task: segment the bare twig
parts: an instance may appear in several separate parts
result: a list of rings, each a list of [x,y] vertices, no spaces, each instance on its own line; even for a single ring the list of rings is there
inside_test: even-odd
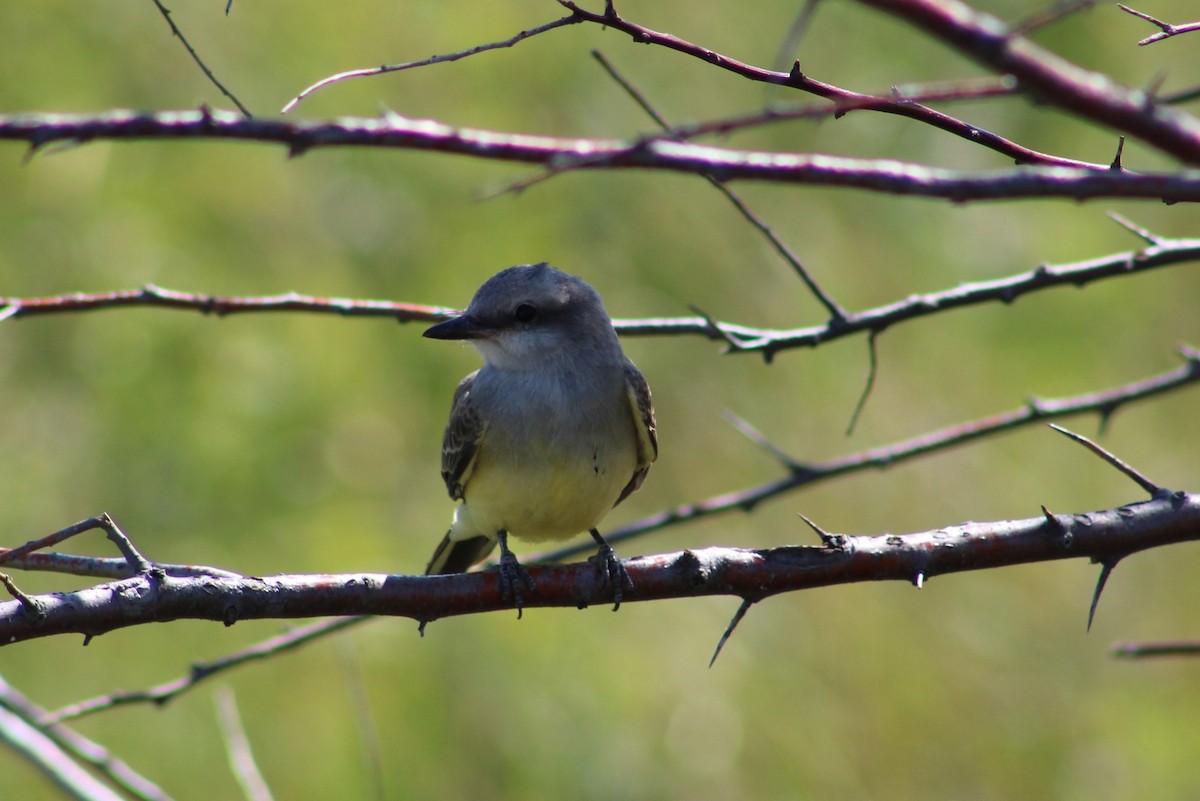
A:
[[[172,19],[170,10],[166,8],[160,0],[152,0],[169,26],[174,36],[178,38],[190,56],[212,84],[227,98],[248,118],[253,116],[247,107],[217,79],[214,73],[210,70]]]
[[[1078,66],[1012,33],[1002,21],[956,0],[858,0],[863,4],[882,10],[908,22],[996,72],[1013,75],[1025,89],[1039,100],[1107,127],[1130,135],[1189,164],[1200,164],[1200,120],[1179,110],[1152,104],[1145,92],[1119,85],[1107,76]]]
[[[177,291],[148,284],[143,288],[96,293],[77,293],[39,298],[0,298],[0,306],[6,310],[3,320],[37,315],[135,307],[153,307],[194,311],[221,317],[244,313],[295,312],[322,313],[345,317],[387,317],[402,322],[435,322],[451,316],[456,310],[445,307],[371,300],[320,297],[290,293],[266,296],[232,297]]]
[[[242,723],[233,692],[227,687],[220,687],[215,695],[218,717],[226,744],[227,754],[230,766],[248,801],[272,801],[273,797],[267,784],[255,760],[251,746]]]
[[[985,523],[968,523],[915,534],[841,538],[842,547],[795,546],[753,551],[713,548],[635,558],[624,562],[634,586],[625,595],[626,603],[729,594],[750,601],[807,588],[866,581],[926,579],[948,573],[1071,558],[1086,558],[1099,562],[1172,543],[1200,540],[1200,494],[1178,493],[1145,501],[1065,518],[1070,536],[1062,536],[1041,517]],[[95,635],[134,625],[180,619],[216,620],[229,624],[237,620],[373,614],[408,617],[420,621],[513,608],[495,570],[439,576],[360,574],[228,579],[161,579],[150,593],[147,576],[73,592],[38,596],[48,613],[43,621],[31,621],[16,602],[0,603],[0,644],[74,632]],[[612,590],[587,561],[567,565],[527,566],[537,589],[526,594],[524,608],[608,606]]]
[[[747,421],[729,410],[725,410],[722,415],[738,432],[770,455],[790,472],[804,471],[808,469],[807,465],[800,463],[768,439],[755,427]]]
[[[17,716],[36,731],[36,736],[48,739],[65,753],[69,759],[90,765],[121,790],[140,801],[171,801],[170,796],[160,787],[132,769],[129,765],[98,744],[66,726],[59,724],[46,724],[41,721],[46,711],[35,704],[0,677],[0,707]]]
[[[38,550],[57,544],[81,533],[102,527],[99,517],[92,517],[62,529],[44,537],[30,541],[19,547],[8,550],[0,554],[0,564],[23,557]]]
[[[7,745],[40,771],[64,793],[77,801],[125,801],[121,796],[92,776],[69,756],[49,737],[8,709],[0,708],[0,743]]]
[[[58,142],[82,143],[94,140],[171,139],[214,139],[284,144],[294,156],[322,147],[358,147],[415,149],[538,165],[553,172],[558,165],[569,164],[572,169],[643,169],[707,175],[722,181],[740,180],[854,188],[963,202],[1038,197],[1063,197],[1081,200],[1106,197],[1149,198],[1172,202],[1200,202],[1200,172],[1135,173],[1085,167],[1030,166],[982,173],[944,169],[889,159],[861,159],[824,155],[740,150],[674,141],[560,138],[462,128],[428,120],[412,120],[390,113],[381,118],[340,118],[336,121],[300,121],[249,119],[230,112],[202,109],[195,111],[142,113],[122,110],[96,115],[35,114],[0,115],[0,138],[27,142],[36,150]]]
[[[189,675],[143,690],[126,692],[122,691],[81,701],[46,714],[40,719],[44,725],[82,717],[119,706],[144,703],[163,705],[192,689],[202,682],[231,669],[295,649],[324,636],[365,622],[371,618],[365,616],[331,618],[299,627],[216,660],[193,665]]]
[[[783,70],[790,64],[799,64],[795,59],[795,54],[804,36],[807,32],[814,16],[820,0],[806,0],[780,44],[774,63],[776,70]]]
[[[36,620],[44,617],[44,613],[37,599],[23,592],[15,583],[9,574],[0,571],[0,586],[4,587],[7,592],[20,603],[25,613]]]
[[[1168,241],[1164,238],[1155,234],[1148,229],[1129,220],[1122,215],[1112,211],[1110,211],[1106,214],[1114,221],[1148,243],[1153,246],[1160,246]]]
[[[1194,640],[1141,643],[1134,642],[1118,643],[1111,647],[1110,652],[1113,656],[1129,659],[1136,659],[1169,656],[1183,656],[1194,657],[1200,655],[1200,641]]]
[[[341,638],[338,642],[339,661],[349,692],[350,707],[358,729],[360,743],[363,750],[365,771],[372,796],[378,801],[386,801],[383,751],[361,668],[353,646],[353,639]]]
[[[605,533],[606,541],[615,544],[647,535],[651,532],[714,515],[735,511],[749,512],[761,503],[804,486],[862,470],[887,468],[906,461],[1020,427],[1085,413],[1109,415],[1125,405],[1195,383],[1200,383],[1200,352],[1182,350],[1186,363],[1178,369],[1109,390],[1058,399],[1033,399],[1020,408],[976,421],[960,424],[888,445],[848,455],[826,462],[804,462],[803,470],[791,472],[784,477],[736,492],[725,493],[658,513]],[[555,550],[540,556],[547,561],[564,561],[591,549],[583,543]]]
[[[1097,0],[1059,0],[1047,8],[1034,12],[1012,25],[1013,34],[1025,36],[1039,29],[1060,21],[1066,17],[1091,8],[1095,6]]]
[[[24,558],[35,552],[59,543],[79,534],[96,529],[104,530],[107,536],[121,551],[130,571],[137,573],[148,572],[154,567],[136,549],[106,512],[101,515],[89,518],[38,539],[32,540],[19,547],[10,549],[0,549],[0,565]]]
[[[34,552],[22,557],[8,558],[10,549],[0,547],[0,555],[11,568],[27,571],[50,572],[96,578],[118,579],[131,577],[141,571],[131,569],[128,559],[111,557],[94,557],[71,554]],[[240,573],[210,566],[151,563],[151,567],[175,576],[206,576],[239,577]]]
[[[301,101],[313,93],[327,86],[354,78],[378,75],[442,63],[455,61],[487,51],[511,47],[523,40],[545,32],[581,21],[573,13],[564,17],[536,27],[522,31],[510,38],[477,46],[447,54],[439,55],[417,61],[345,71],[322,79],[306,88],[288,102],[282,109],[282,113],[287,114]]]
[[[944,291],[911,296],[890,304],[850,314],[844,320],[798,329],[763,329],[722,322],[707,315],[682,318],[620,319],[613,322],[619,333],[628,336],[659,336],[698,335],[728,343],[733,353],[760,353],[769,358],[780,351],[818,345],[858,333],[879,333],[898,324],[937,313],[993,301],[1009,303],[1028,294],[1060,286],[1084,286],[1097,281],[1200,260],[1200,239],[1165,239],[1135,226],[1129,229],[1153,245],[1142,250],[1122,252],[1080,262],[1040,266],[1033,270],[994,280],[965,284]],[[434,322],[458,313],[451,308],[393,302],[316,297],[293,294],[259,297],[223,297],[150,287],[89,294],[78,293],[38,298],[0,298],[0,306],[11,320],[39,315],[146,306],[211,313],[222,316],[238,313],[273,312],[316,313],[350,317],[374,317],[410,321]]]
[[[795,89],[834,101],[841,106],[853,111],[854,105],[870,99],[869,110],[908,117],[1012,158],[1017,164],[1080,167],[1095,167],[1085,163],[1038,152],[922,104],[901,100],[879,104],[878,99],[813,79],[802,72],[797,64],[788,72],[763,69],[743,62],[674,35],[653,30],[618,15],[611,3],[606,3],[603,13],[590,12],[567,0],[558,0],[561,4],[583,20],[622,32],[638,43],[665,47],[750,80]]]
[[[1160,33],[1154,34],[1139,41],[1138,46],[1145,46],[1181,34],[1200,30],[1200,22],[1195,22],[1178,25],[1171,24],[1158,19],[1146,13],[1134,9],[1118,2],[1117,6],[1122,10],[1132,15],[1142,19],[1160,28]]]
[[[868,337],[868,371],[862,392],[857,401],[846,430],[846,436],[852,435],[874,387],[878,372],[877,339],[881,331],[871,331]]]
[[[1061,399],[1040,399],[1014,411],[972,423],[960,425],[881,448],[850,455],[834,461],[816,465],[799,463],[772,444],[772,453],[788,468],[791,477],[737,493],[717,496],[702,502],[676,508],[628,525],[606,535],[609,541],[626,541],[668,526],[723,512],[750,509],[765,500],[810,483],[861,470],[881,468],[1016,427],[1050,419],[1084,413],[1110,414],[1122,406],[1200,381],[1200,354],[1184,351],[1188,363],[1177,370],[1103,392]],[[353,617],[317,622],[271,639],[221,659],[194,666],[190,675],[142,691],[113,693],[73,704],[47,715],[46,722],[73,719],[124,704],[149,703],[164,704],[208,678],[227,670],[307,643],[347,627],[366,621],[370,617]],[[589,550],[592,546],[575,546],[525,559],[531,564],[559,562]],[[803,517],[827,545],[841,540]]]

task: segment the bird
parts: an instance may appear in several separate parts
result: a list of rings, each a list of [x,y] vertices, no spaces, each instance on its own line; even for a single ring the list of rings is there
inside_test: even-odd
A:
[[[625,355],[599,293],[585,281],[544,263],[511,266],[490,277],[476,292],[465,311],[423,331],[426,338],[469,341],[482,355],[484,366],[464,377],[455,390],[442,445],[441,474],[451,498],[457,501],[453,521],[426,568],[426,575],[464,572],[487,557],[498,544],[501,595],[521,612],[524,601],[522,587],[534,591],[533,581],[509,547],[509,535],[530,542],[567,540],[587,530],[599,547],[596,557],[602,583],[612,586],[615,611],[631,584],[627,571],[596,527],[609,510],[641,487],[658,453],[657,427],[650,389],[642,373]]]

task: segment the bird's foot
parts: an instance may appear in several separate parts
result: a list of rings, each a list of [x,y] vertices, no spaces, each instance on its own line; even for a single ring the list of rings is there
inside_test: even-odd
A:
[[[612,587],[614,604],[613,611],[617,611],[624,597],[625,589],[633,590],[634,585],[624,565],[613,549],[596,530],[592,529],[590,533],[600,546],[598,552],[588,560],[595,561],[602,585]]]
[[[507,545],[507,537],[502,535],[499,539],[501,550],[498,568],[500,581],[501,599],[512,602],[518,612],[518,619],[522,617],[524,602],[524,596],[522,592],[522,586],[531,591],[535,591],[535,584],[528,572],[520,563]]]

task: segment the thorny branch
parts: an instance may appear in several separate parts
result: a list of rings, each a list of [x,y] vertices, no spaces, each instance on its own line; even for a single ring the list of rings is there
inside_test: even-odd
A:
[[[1083,514],[961,525],[901,536],[834,536],[829,545],[749,550],[714,548],[634,558],[625,562],[635,589],[626,592],[626,602],[719,595],[758,600],[799,589],[866,581],[927,582],[931,577],[955,572],[1069,558],[1086,558],[1100,563],[1163,545],[1200,539],[1200,495],[1178,492],[1166,496]],[[0,642],[9,644],[40,637],[74,633],[92,637],[127,626],[180,619],[212,620],[232,625],[239,620],[373,614],[408,617],[425,623],[440,618],[508,609],[495,571],[426,577],[381,574],[285,575],[263,578],[186,578],[141,576],[73,592],[36,596],[44,615],[34,619],[18,601],[0,603]],[[528,567],[537,589],[525,598],[525,608],[580,607],[611,602],[611,592],[589,562]]]
[[[777,353],[795,348],[812,347],[858,333],[880,334],[895,325],[942,312],[990,302],[1012,303],[1020,297],[1063,285],[1081,287],[1097,281],[1200,260],[1200,239],[1171,239],[1159,237],[1118,217],[1118,221],[1148,243],[1145,248],[1059,265],[1041,265],[1032,270],[1002,278],[959,285],[951,289],[916,295],[882,306],[853,313],[845,312],[820,325],[791,329],[766,329],[719,321],[705,316],[614,320],[618,332],[626,336],[662,336],[697,335],[725,343],[731,353],[759,353],[769,360]],[[332,314],[337,316],[391,318],[401,322],[435,322],[458,313],[449,307],[385,301],[318,297],[294,293],[254,297],[227,297],[148,286],[138,289],[93,293],[80,293],[34,298],[0,297],[0,321],[45,315],[134,307],[151,307],[193,311],[220,317],[245,313],[284,312]]]
[[[908,21],[929,35],[937,37],[1001,75],[1015,78],[1022,92],[1038,102],[1051,104],[1089,120],[1136,137],[1190,164],[1200,164],[1200,120],[1157,102],[1151,94],[1121,86],[1107,76],[1084,69],[1032,43],[1023,35],[1038,26],[1026,21],[1013,26],[954,0],[859,0],[863,3]],[[1016,163],[1097,168],[1085,163],[1039,153],[911,100],[873,97],[814,80],[802,72],[797,62],[789,72],[760,68],[668,33],[653,30],[621,16],[611,1],[600,12],[589,11],[571,0],[558,0],[571,14],[503,41],[403,65],[350,71],[322,80],[288,103],[287,110],[309,92],[344,78],[414,67],[463,57],[487,50],[510,46],[534,34],[580,22],[588,22],[627,34],[634,42],[668,48],[750,80],[800,90],[852,109],[877,111],[909,117],[1011,157]],[[1184,32],[1192,26],[1172,26],[1127,8],[1129,12],[1162,27],[1160,37]]]
[[[229,625],[246,618],[376,614],[404,615],[425,622],[441,617],[503,608],[491,575],[431,577],[381,576],[286,576],[266,579],[216,576],[181,577],[155,571],[75,593],[34,596],[38,615],[28,612],[29,603],[15,601],[0,605],[0,643],[75,631],[90,636],[124,625],[183,617],[220,620]],[[1200,378],[1200,356],[1189,354],[1189,362],[1181,370],[1105,392],[1055,401],[1033,400],[1023,409],[824,464],[788,463],[789,476],[766,485],[664,513],[608,535],[613,543],[653,530],[722,511],[747,510],[766,499],[803,484],[870,467],[881,467],[1017,426],[1088,411],[1109,415],[1130,400],[1149,397]],[[776,551],[762,552],[761,572],[751,571],[740,584],[708,584],[702,592],[690,574],[675,583],[650,570],[650,585],[638,585],[637,600],[722,593],[761,598],[775,593],[756,594],[749,588],[781,586],[781,591],[828,583],[867,580],[858,574],[835,573],[815,584],[798,577],[778,578],[770,564]],[[582,605],[601,602],[605,589],[587,565],[538,568],[537,587],[557,587],[534,604],[539,606]],[[1004,545],[1003,533],[1026,524],[1008,522],[968,525],[971,540],[983,548],[968,565],[946,569],[936,564],[919,572],[924,578],[953,569],[976,569],[1014,564]],[[1182,537],[1174,530],[1180,521],[1163,520],[1150,527],[1158,538],[1165,530],[1171,539],[1132,543],[1119,533],[1103,539],[1095,549],[1069,553],[1104,561],[1168,542],[1200,537],[1196,530]],[[1200,509],[1195,497],[1159,493],[1153,500],[1178,510],[1184,521]],[[744,553],[717,548],[702,572],[745,563]],[[1098,517],[1111,514],[1128,526],[1141,519],[1124,508],[1087,516],[1096,526]],[[663,567],[665,557],[647,557],[630,564]],[[1046,552],[1016,560],[1062,558]],[[689,552],[672,559],[688,562],[699,557]],[[809,574],[815,566],[806,560],[800,573]],[[542,561],[567,555],[562,552],[543,556]],[[813,548],[782,551],[808,554]],[[994,535],[1002,539],[984,547]],[[877,578],[897,578],[892,572]],[[876,543],[869,550],[881,555]],[[887,537],[868,539],[891,542]]]
[[[859,0],[865,4],[892,14],[958,50],[963,54],[996,71],[1014,76],[1030,96],[1113,130],[1128,134],[1189,164],[1200,164],[1200,120],[1187,113],[1156,103],[1153,96],[1144,91],[1121,86],[1107,76],[1075,65],[1021,37],[1014,37],[1002,21],[955,0]]]
[[[1200,381],[1200,352],[1181,348],[1186,363],[1175,370],[1108,390],[1059,399],[1031,399],[1022,407],[986,418],[953,426],[880,447],[822,462],[806,462],[790,457],[774,446],[769,450],[787,473],[782,477],[744,490],[717,495],[696,503],[681,505],[605,533],[605,538],[614,545],[668,527],[731,511],[749,512],[765,501],[804,486],[870,468],[885,469],[908,460],[1029,425],[1087,413],[1099,414],[1103,425],[1118,410],[1130,402],[1145,399]],[[589,550],[588,546],[570,546],[541,555],[543,560],[556,562],[567,559]]]
[[[794,475],[794,483],[772,483],[736,496],[724,495],[630,524],[609,534],[609,540],[627,541],[665,527],[684,523],[702,516],[738,510],[746,511],[771,496],[811,483],[867,469],[877,469],[958,445],[970,440],[1021,426],[1088,412],[1101,414],[1103,421],[1127,404],[1200,381],[1200,356],[1186,352],[1189,363],[1175,371],[1104,392],[1063,399],[1037,399],[1024,408],[972,423],[951,427],[884,448],[850,455],[823,465],[801,465],[743,421],[733,422]],[[195,664],[186,676],[139,691],[120,691],[78,702],[45,716],[45,722],[57,722],[88,715],[121,705],[143,703],[164,704],[224,671],[287,651],[372,618],[365,616],[326,619],[294,629],[217,660]],[[526,559],[529,564],[558,562],[582,553],[584,549],[573,547]],[[196,567],[184,573],[174,567],[165,568],[170,576],[225,576],[239,579],[240,574]],[[82,568],[72,572],[108,578],[111,573],[89,572]],[[53,554],[64,559],[89,562],[92,558]],[[136,575],[125,570],[114,577],[124,578]],[[826,541],[832,541],[832,535],[822,535]]]
[[[1031,166],[982,172],[959,171],[888,159],[862,159],[830,155],[740,150],[650,137],[631,140],[560,138],[455,127],[431,120],[412,120],[391,112],[379,118],[297,121],[249,119],[232,112],[202,108],[195,111],[134,112],[116,111],[92,115],[66,114],[0,114],[0,140],[26,141],[35,151],[55,143],[79,144],[99,140],[228,140],[283,144],[294,157],[318,148],[353,147],[413,149],[529,164],[560,172],[564,163],[572,170],[642,169],[708,175],[722,181],[742,180],[804,185],[854,188],[962,202],[1041,197],[1063,197],[1081,200],[1109,197],[1156,199],[1166,202],[1200,202],[1200,170],[1142,173],[1086,167]]]

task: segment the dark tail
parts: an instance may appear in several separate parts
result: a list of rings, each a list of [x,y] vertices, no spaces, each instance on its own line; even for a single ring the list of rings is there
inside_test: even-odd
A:
[[[473,566],[484,560],[496,546],[496,540],[485,536],[479,536],[457,541],[450,539],[448,532],[436,549],[425,571],[425,575],[435,575],[466,572]]]

